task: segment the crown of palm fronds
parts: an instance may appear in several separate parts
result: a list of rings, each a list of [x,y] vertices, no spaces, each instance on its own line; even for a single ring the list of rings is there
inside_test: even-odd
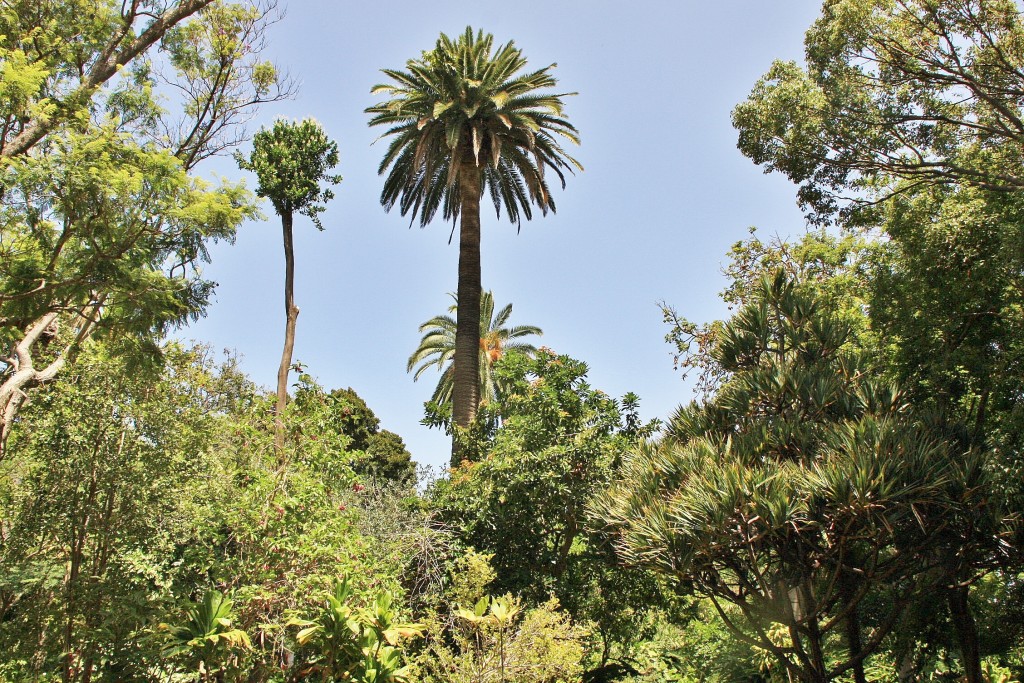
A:
[[[527,325],[505,327],[512,313],[512,304],[508,304],[495,314],[493,292],[487,291],[481,294],[480,335],[480,401],[494,402],[501,393],[502,386],[493,373],[493,365],[508,351],[515,350],[532,356],[538,350],[533,345],[519,340],[526,336],[543,334],[539,327]],[[418,379],[429,368],[436,367],[442,373],[431,400],[440,404],[451,402],[454,383],[453,361],[455,353],[457,298],[454,294],[450,294],[454,302],[449,308],[449,315],[436,316],[422,324],[419,329],[424,334],[417,349],[410,357],[407,364],[407,371],[412,372],[415,367],[414,380]]]
[[[566,172],[583,167],[560,147],[559,137],[579,145],[578,130],[564,118],[562,98],[575,93],[540,92],[556,85],[557,81],[549,72],[555,65],[522,74],[527,61],[511,41],[494,50],[493,36],[468,29],[454,41],[442,33],[434,49],[406,63],[406,70],[382,70],[394,83],[376,85],[371,92],[386,95],[391,99],[368,108],[371,126],[390,126],[380,137],[392,139],[378,171],[387,175],[380,202],[389,210],[398,203],[402,215],[419,216],[421,225],[427,225],[440,207],[444,218],[456,220],[461,208],[460,184],[456,182],[463,170],[470,167],[482,171],[481,191],[488,190],[499,218],[503,206],[513,223],[532,218],[533,203],[544,213],[556,210],[545,176],[545,168],[552,170],[564,188]]]

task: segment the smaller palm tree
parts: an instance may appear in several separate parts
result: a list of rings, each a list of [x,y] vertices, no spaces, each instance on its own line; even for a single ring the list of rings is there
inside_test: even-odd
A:
[[[481,404],[495,401],[503,389],[493,373],[493,365],[508,351],[513,349],[531,356],[537,352],[536,346],[519,340],[524,337],[544,334],[539,327],[526,325],[506,327],[514,306],[510,303],[495,314],[493,292],[487,291],[481,294],[479,355],[479,393]],[[456,321],[458,303],[456,294],[450,294],[454,302],[449,308],[449,315],[436,316],[422,324],[418,329],[424,334],[417,349],[408,360],[407,371],[411,373],[415,367],[414,381],[418,379],[428,368],[435,367],[442,373],[431,400],[439,404],[451,403],[454,384],[454,368]]]

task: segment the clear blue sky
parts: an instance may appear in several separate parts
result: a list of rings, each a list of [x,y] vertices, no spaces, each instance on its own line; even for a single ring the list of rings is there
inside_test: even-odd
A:
[[[390,429],[403,436],[416,461],[439,466],[448,460],[448,438],[418,424],[437,377],[431,372],[415,383],[404,367],[419,339],[418,324],[446,310],[456,285],[457,241],[449,246],[450,223],[410,228],[408,218],[385,213],[378,202],[382,179],[375,173],[384,149],[362,110],[376,101],[369,88],[383,80],[379,68],[398,68],[434,44],[439,33],[460,33],[468,24],[494,34],[498,43],[513,39],[536,68],[556,61],[560,90],[580,93],[568,100],[567,115],[582,133],[582,146],[571,151],[587,169],[556,194],[558,213],[524,223],[521,232],[483,207],[483,287],[493,290],[498,304],[514,302],[513,323],[539,325],[545,332],[539,343],[589,363],[591,385],[615,396],[636,391],[644,418],[665,417],[693,394],[674,370],[657,301],[665,300],[694,321],[723,317],[727,312],[717,296],[725,283],[720,271],[727,249],[754,224],[764,233],[790,235],[804,230],[793,187],[781,177],[767,176],[737,151],[729,113],[776,58],[802,60],[802,36],[821,8],[815,0],[697,2],[523,1],[512,3],[454,1],[338,3],[330,0],[280,0],[287,16],[270,30],[268,56],[302,84],[297,98],[262,109],[252,131],[276,117],[316,117],[340,147],[343,180],[323,217],[323,234],[302,217],[296,220],[296,301],[300,308],[295,355],[327,388],[352,386]],[[242,353],[244,369],[259,383],[273,386],[283,338],[283,256],[279,222],[267,205],[268,221],[244,225],[234,246],[216,245],[204,273],[219,283],[215,303],[204,318],[179,335]],[[244,174],[223,161],[204,170],[238,178]]]

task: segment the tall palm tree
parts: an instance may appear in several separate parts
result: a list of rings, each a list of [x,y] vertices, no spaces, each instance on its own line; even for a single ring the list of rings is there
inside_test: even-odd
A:
[[[512,303],[508,304],[495,314],[492,291],[485,291],[481,297],[479,336],[479,375],[478,392],[481,402],[494,402],[502,392],[502,387],[492,371],[494,365],[507,351],[516,350],[532,355],[537,351],[536,346],[519,340],[526,336],[543,334],[539,327],[526,325],[505,327],[511,315]],[[435,367],[442,373],[431,399],[440,404],[452,401],[454,381],[452,362],[456,347],[456,320],[450,315],[439,315],[423,323],[419,329],[424,334],[417,349],[408,360],[407,371],[412,372],[415,367],[414,381],[430,368]],[[449,307],[449,313],[458,313],[458,296],[451,294],[455,303]]]
[[[403,216],[408,214],[425,226],[441,208],[444,220],[461,221],[457,300],[462,303],[457,312],[453,378],[453,421],[463,428],[474,418],[479,401],[478,337],[481,292],[480,249],[480,198],[488,190],[499,219],[503,207],[510,220],[521,226],[521,218],[532,219],[534,204],[545,214],[556,209],[544,172],[549,168],[565,187],[565,172],[583,167],[560,147],[560,138],[579,144],[577,129],[564,118],[562,98],[569,94],[545,92],[558,82],[549,72],[555,65],[523,73],[527,61],[512,41],[494,49],[493,36],[468,29],[454,40],[442,33],[434,49],[406,62],[406,70],[383,70],[393,83],[374,86],[373,93],[386,95],[389,99],[366,110],[372,117],[368,125],[389,127],[381,136],[391,140],[378,172],[387,175],[380,200],[387,211],[397,204]]]

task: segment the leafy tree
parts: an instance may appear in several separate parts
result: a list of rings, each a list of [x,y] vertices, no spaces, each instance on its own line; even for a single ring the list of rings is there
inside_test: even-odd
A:
[[[9,4],[0,16],[5,66],[10,65],[11,73],[5,73],[2,111],[4,121],[0,152],[5,158],[24,155],[49,134],[89,113],[89,106],[103,87],[116,76],[121,68],[132,63],[161,41],[168,32],[208,6],[216,4],[218,0],[179,0],[170,3],[148,2],[119,3],[112,0],[85,2],[74,0],[41,3],[24,0]]]
[[[197,568],[181,561],[181,548],[200,547],[205,518],[215,509],[228,482],[213,451],[220,433],[217,374],[204,351],[170,344],[163,349],[163,365],[142,372],[126,352],[91,341],[61,379],[41,390],[19,418],[0,477],[0,647],[6,654],[2,672],[17,680],[56,676],[69,681],[149,680],[159,651],[145,631],[168,610],[176,613],[175,594],[169,587],[199,580]]]
[[[195,164],[245,135],[240,127],[255,105],[289,95],[291,85],[257,55],[269,10],[203,0],[128,3],[61,0],[53,2],[14,2],[0,12],[0,55],[5,67],[0,93],[0,155],[5,161],[0,180],[0,226],[6,239],[0,255],[0,341],[6,350],[0,381],[0,446],[30,389],[53,379],[95,331],[157,349],[145,336],[202,314],[214,285],[200,276],[195,264],[207,258],[207,241],[232,238],[239,223],[256,214],[248,195],[241,186],[214,187],[189,175]],[[158,76],[144,55],[159,42],[169,58]],[[159,84],[183,93],[185,98],[158,105],[153,94]]]
[[[401,437],[393,432],[380,429],[380,420],[359,395],[351,388],[333,390],[327,393],[307,375],[301,375],[295,397],[298,413],[317,416],[294,425],[306,430],[314,429],[306,438],[315,433],[319,445],[334,444],[336,451],[325,453],[326,459],[343,460],[357,474],[369,477],[378,483],[391,482],[410,485],[415,479],[415,464]],[[309,425],[314,420],[316,425]]]
[[[596,492],[612,481],[621,452],[652,433],[656,424],[643,424],[636,415],[637,397],[628,394],[621,403],[588,385],[586,364],[542,348],[534,358],[511,352],[498,362],[495,371],[505,390],[496,403],[480,408],[474,441],[464,444],[460,452],[472,456],[451,471],[450,479],[436,483],[432,498],[443,520],[455,529],[461,541],[490,556],[496,575],[492,588],[496,593],[511,592],[537,604],[553,594],[576,620],[594,622],[602,640],[602,658],[609,657],[613,645],[632,642],[644,632],[648,608],[659,600],[657,588],[644,572],[618,569],[608,539],[591,523],[585,507]],[[501,424],[491,416],[501,414]]]
[[[512,303],[508,304],[495,314],[493,292],[487,291],[481,295],[480,335],[479,342],[479,389],[478,396],[481,403],[494,403],[503,389],[497,383],[493,368],[506,352],[514,350],[527,355],[534,355],[537,351],[535,346],[517,340],[527,336],[544,334],[539,327],[518,325],[510,328],[505,327],[512,312]],[[411,372],[415,367],[414,382],[430,367],[436,367],[442,374],[430,401],[442,404],[451,403],[454,383],[453,363],[458,325],[451,315],[435,316],[421,325],[419,329],[424,335],[418,347],[408,360],[407,371]],[[458,306],[456,295],[451,295],[455,301],[448,311],[457,315]]]
[[[338,164],[337,144],[330,141],[318,123],[310,118],[296,123],[278,119],[271,130],[262,129],[254,138],[253,149],[248,160],[236,153],[236,160],[241,168],[257,173],[258,181],[257,196],[269,198],[282,221],[286,269],[284,291],[286,322],[284,346],[277,376],[277,401],[275,407],[275,443],[280,459],[284,458],[284,411],[287,400],[288,373],[291,367],[296,323],[299,311],[294,302],[293,216],[295,212],[309,217],[318,229],[323,229],[318,215],[325,210],[324,203],[334,197],[332,190],[319,187],[322,182],[338,183],[342,178],[326,173]]]
[[[266,46],[266,27],[278,18],[277,0],[261,0],[245,3],[232,3],[221,0],[200,12],[202,20],[183,23],[167,33],[160,47],[170,56],[171,74],[165,69],[155,69],[152,75],[153,87],[166,89],[181,101],[185,115],[175,120],[162,120],[161,127],[170,147],[189,169],[205,159],[240,145],[248,139],[247,123],[253,118],[257,105],[293,97],[296,89],[294,81],[270,62],[259,58]],[[140,76],[149,74],[140,65]],[[129,93],[125,93],[125,101],[132,102]]]
[[[912,605],[900,628],[901,637],[888,646],[904,676],[923,675],[951,652],[973,651],[972,661],[987,656],[1006,657],[1016,631],[1001,627],[1002,638],[986,637],[988,615],[995,608],[975,590],[983,575],[995,571],[987,580],[1014,586],[1020,558],[1001,549],[999,519],[1020,509],[1019,410],[1016,397],[1019,327],[1018,305],[1020,268],[1016,263],[1016,201],[1006,194],[969,189],[928,188],[894,197],[881,213],[889,240],[873,242],[852,233],[839,237],[813,231],[792,244],[776,239],[764,243],[755,235],[733,247],[725,273],[733,280],[722,296],[732,306],[748,303],[763,275],[780,268],[799,280],[797,285],[850,327],[849,349],[861,349],[879,371],[902,387],[909,404],[932,414],[950,447],[987,449],[985,466],[998,493],[984,511],[967,524],[950,524],[942,542],[947,549],[949,586]],[[725,323],[697,325],[677,316],[669,337],[678,344],[682,365],[709,374],[716,382],[705,394],[709,397],[728,376],[713,355]],[[1000,599],[1004,606],[1013,604],[1013,597]]]
[[[1024,466],[1019,455],[1021,406],[1018,389],[1021,372],[1021,266],[1018,240],[1020,198],[970,187],[956,188],[926,188],[896,196],[885,209],[885,230],[892,237],[877,250],[871,288],[871,317],[891,374],[899,380],[917,405],[927,407],[940,415],[949,439],[963,446],[989,449],[986,466],[997,478],[1000,493],[992,499],[988,515],[950,525],[944,569],[949,575],[951,588],[944,592],[946,613],[934,604],[924,606],[916,615],[922,625],[948,619],[952,638],[936,638],[962,653],[970,680],[981,680],[982,656],[987,654],[974,612],[987,608],[969,600],[971,588],[982,574],[999,568],[1004,581],[1012,582],[1021,567],[1019,555],[1005,556],[998,543],[999,526],[992,527],[993,518],[1021,509],[1020,474]]]
[[[801,186],[798,198],[818,219],[825,219],[850,199],[875,199],[927,184],[953,185],[967,184],[999,192],[1019,193],[1024,184],[1018,161],[1024,141],[1021,104],[1016,94],[1024,84],[1020,66],[1024,61],[1024,29],[1018,5],[1011,0],[825,0],[821,16],[806,34],[806,69],[793,62],[776,62],[733,114],[741,151],[769,171],[779,170]]]
[[[371,477],[375,480],[382,480],[405,484],[414,483],[416,474],[415,465],[401,437],[397,434],[388,430],[381,430],[370,437],[364,456],[356,461],[353,466],[355,471],[359,474]]]
[[[194,264],[206,258],[206,240],[232,239],[237,225],[255,211],[242,187],[209,188],[204,182],[189,178],[173,155],[141,146],[110,126],[81,135],[73,133],[51,141],[47,155],[15,158],[6,165],[4,202],[0,209],[3,232],[12,239],[0,262],[7,275],[0,287],[0,307],[3,311],[3,335],[12,346],[0,391],[0,433],[6,438],[27,388],[51,380],[95,330],[144,336],[198,316],[208,302],[214,284],[202,278]],[[48,206],[39,212],[22,209],[42,201]],[[55,340],[50,349],[39,348]]]
[[[902,195],[886,206],[884,227],[890,239],[876,250],[871,283],[871,316],[895,375],[913,392],[917,403],[936,407],[968,425],[974,442],[996,444],[1016,432],[1014,415],[1019,405],[1016,388],[1021,373],[1022,351],[1019,342],[1024,326],[1020,313],[1024,293],[1023,262],[1020,251],[1020,199],[969,188],[952,190],[932,188]],[[1016,450],[1007,443],[1001,450]]]
[[[916,404],[937,411],[944,432],[958,447],[989,448],[986,466],[1001,479],[995,509],[1020,510],[1020,400],[1015,389],[1020,379],[1020,271],[1016,234],[1020,219],[1020,100],[1011,94],[1020,88],[1024,30],[1019,6],[1012,2],[853,1],[824,3],[823,15],[806,34],[807,68],[777,62],[734,113],[742,151],[768,170],[779,170],[801,185],[798,196],[815,218],[826,219],[838,209],[849,225],[880,229],[888,239],[872,251],[868,302],[880,357]],[[982,647],[969,598],[971,584],[983,573],[1001,564],[1010,577],[1020,569],[982,537],[993,532],[987,522],[976,528],[958,523],[946,548],[982,544],[970,552],[951,551],[945,568],[955,589],[944,592],[947,616],[970,681],[981,680]],[[946,618],[934,603],[916,612],[919,624],[933,624]]]
[[[350,387],[346,389],[333,389],[329,395],[334,404],[332,410],[337,429],[351,440],[348,449],[363,451],[368,450],[372,437],[380,431],[380,420],[361,397]]]
[[[910,411],[902,394],[873,378],[869,368],[846,343],[851,330],[821,309],[817,301],[781,274],[767,280],[723,329],[712,353],[730,376],[708,403],[681,409],[670,424],[666,439],[634,450],[624,463],[623,480],[597,502],[597,511],[621,534],[619,546],[626,558],[685,582],[710,599],[733,635],[772,654],[791,675],[805,681],[830,681],[850,671],[856,681],[866,681],[865,663],[899,624],[911,599],[949,585],[941,550],[947,542],[951,519],[985,519],[992,488],[978,452],[965,449]]]
[[[850,343],[864,349],[877,349],[878,344],[865,311],[873,311],[872,286],[879,245],[866,238],[852,233],[835,236],[824,230],[810,231],[791,244],[777,236],[764,242],[754,228],[750,228],[750,238],[734,243],[728,255],[729,259],[722,271],[729,283],[720,296],[730,309],[741,307],[760,291],[761,282],[766,275],[783,270],[794,282],[794,286],[807,292],[835,314],[852,332]],[[684,377],[697,372],[697,389],[705,397],[711,396],[729,375],[712,355],[724,327],[724,322],[697,323],[689,320],[664,301],[661,305],[665,322],[671,327],[665,339],[674,349],[674,363]]]
[[[461,220],[457,301],[462,304],[458,309],[453,378],[453,424],[468,428],[479,406],[479,337],[482,289],[480,263],[480,197],[488,190],[499,218],[503,206],[511,221],[531,218],[534,203],[545,214],[556,209],[544,173],[549,168],[565,186],[564,171],[583,167],[560,147],[558,137],[578,144],[577,130],[563,117],[563,95],[546,91],[557,84],[548,67],[522,74],[527,61],[511,41],[495,49],[492,35],[468,29],[454,40],[442,33],[434,49],[408,61],[405,70],[383,70],[393,83],[374,86],[373,91],[391,98],[367,109],[371,126],[389,126],[384,135],[392,139],[378,171],[387,176],[380,201],[388,211],[398,203],[402,215],[409,214],[426,226],[441,208],[444,220]]]

